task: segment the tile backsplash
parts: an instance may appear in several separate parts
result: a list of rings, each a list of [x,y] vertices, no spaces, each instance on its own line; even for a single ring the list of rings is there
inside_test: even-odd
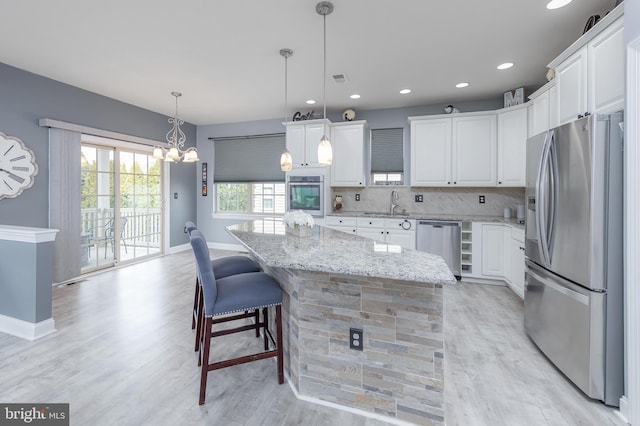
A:
[[[334,195],[342,195],[343,201],[342,213],[355,212],[366,212],[389,213],[392,189],[399,193],[395,213],[428,214],[460,214],[494,216],[503,216],[504,208],[510,208],[512,212],[512,217],[516,218],[516,206],[524,203],[524,188],[424,188],[383,186],[385,187],[347,188],[331,187],[330,205],[333,206]],[[423,202],[415,202],[415,195],[423,195]],[[479,198],[482,194],[485,198],[485,204],[479,203]],[[360,201],[355,201],[356,194],[360,194]]]

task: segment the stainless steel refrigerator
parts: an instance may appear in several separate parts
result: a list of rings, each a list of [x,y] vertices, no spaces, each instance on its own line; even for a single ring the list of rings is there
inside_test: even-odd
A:
[[[526,258],[524,318],[526,332],[544,354],[579,388],[590,398],[601,400],[608,405],[618,406],[624,389],[623,312],[623,187],[623,113],[609,115],[591,115],[530,138],[527,142],[526,197],[527,208],[525,254]]]

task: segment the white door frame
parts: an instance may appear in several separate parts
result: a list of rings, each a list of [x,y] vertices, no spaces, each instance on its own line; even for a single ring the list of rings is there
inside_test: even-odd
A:
[[[625,229],[624,264],[625,286],[625,363],[626,379],[625,394],[620,401],[620,411],[631,425],[640,425],[640,308],[640,266],[638,260],[640,256],[640,140],[640,37],[627,45],[626,92],[625,127],[625,177],[624,181],[625,189],[624,223]]]

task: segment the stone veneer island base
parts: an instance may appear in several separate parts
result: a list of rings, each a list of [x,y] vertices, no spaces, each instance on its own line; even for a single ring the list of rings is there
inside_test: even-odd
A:
[[[229,231],[248,249],[251,256],[272,276],[279,282],[284,291],[283,316],[285,367],[291,383],[301,396],[343,406],[384,417],[390,421],[396,420],[418,424],[437,425],[445,423],[444,402],[444,384],[443,285],[453,283],[455,279],[442,259],[438,256],[379,243],[369,239],[316,226],[311,237],[294,237],[285,234],[284,229],[277,221],[257,220],[228,227]],[[351,349],[349,343],[349,328],[363,329],[362,351]]]

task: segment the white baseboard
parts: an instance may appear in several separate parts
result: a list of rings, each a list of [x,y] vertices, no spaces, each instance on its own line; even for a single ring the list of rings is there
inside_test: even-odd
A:
[[[33,323],[26,321],[3,315],[0,315],[0,331],[9,334],[28,340],[32,341],[57,331],[55,328],[55,321],[51,318],[37,323]]]
[[[222,243],[208,242],[207,244],[209,249],[215,249],[233,251],[244,252],[248,252],[246,248],[243,245],[239,244],[230,244]]]
[[[627,415],[628,411],[629,408],[628,403],[626,396],[622,396],[619,401],[619,411],[615,411],[614,413],[622,420],[626,423],[629,423],[627,419]]]
[[[166,254],[175,254],[183,251],[190,250],[191,250],[191,246],[190,243],[180,245],[171,247],[168,249]]]

